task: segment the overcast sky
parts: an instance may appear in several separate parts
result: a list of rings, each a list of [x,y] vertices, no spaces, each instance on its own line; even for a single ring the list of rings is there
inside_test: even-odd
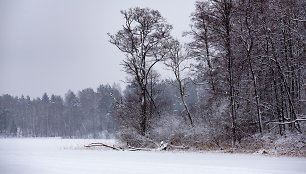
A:
[[[108,42],[107,32],[114,34],[120,29],[123,23],[123,18],[119,10],[125,10],[132,7],[147,7],[159,10],[169,23],[173,25],[174,29],[172,33],[177,38],[181,39],[182,32],[189,30],[190,19],[190,15],[194,9],[195,0],[99,0],[0,0],[0,95],[5,94],[10,94],[15,96],[28,95],[31,97],[40,97],[45,92],[52,94],[63,95],[70,89],[76,92],[89,87],[95,89],[101,84],[119,82],[125,79],[126,75],[121,71],[120,62],[125,56]]]

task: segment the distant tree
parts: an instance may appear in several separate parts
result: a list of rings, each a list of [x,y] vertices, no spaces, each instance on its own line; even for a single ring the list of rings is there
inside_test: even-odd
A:
[[[0,108],[0,134],[3,133],[1,134],[6,134],[6,132],[8,125],[8,110],[4,109],[5,108]]]
[[[118,100],[120,100],[121,95],[119,91],[115,88],[114,88],[107,84],[108,85],[100,85],[97,90],[98,100],[98,108],[100,124],[100,131],[105,130],[103,131],[107,130],[113,133],[115,128],[115,122],[113,117],[111,116],[113,112],[113,104]]]
[[[81,90],[78,94],[78,95],[80,99],[80,108],[83,116],[82,120],[82,125],[81,129],[83,134],[88,134],[93,133],[98,130],[97,128],[99,124],[97,117],[98,112],[97,111],[97,95],[92,88],[86,88],[88,89]]]
[[[41,100],[41,109],[42,109],[41,113],[42,119],[41,130],[44,130],[43,133],[44,136],[49,136],[50,127],[49,123],[50,119],[49,106],[50,108],[50,99],[48,95],[46,94],[48,93],[44,93]]]
[[[73,92],[69,90],[65,96],[65,115],[64,121],[65,125],[64,127],[65,131],[65,135],[72,136],[76,134],[76,130],[77,132],[81,126],[81,118],[82,116],[80,110],[80,102],[78,97]]]
[[[10,129],[10,135],[13,136],[17,136],[17,126],[14,120],[11,124]]]
[[[62,136],[64,135],[63,130],[64,126],[63,121],[64,115],[64,102],[62,97],[60,96],[55,95],[51,95],[50,102],[50,112],[51,118],[49,122],[51,131],[50,134],[53,136]]]

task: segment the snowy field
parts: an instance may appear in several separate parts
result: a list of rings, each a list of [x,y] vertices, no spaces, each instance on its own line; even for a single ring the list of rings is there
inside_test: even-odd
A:
[[[187,174],[260,174],[306,174],[306,158],[276,157],[271,157],[260,155],[230,154],[198,152],[136,152],[124,151],[102,150],[86,150],[83,146],[93,142],[99,142],[96,140],[40,138],[31,138],[15,139],[10,138],[6,139],[0,139],[0,174],[95,174]],[[116,142],[112,140],[99,140],[110,145]]]

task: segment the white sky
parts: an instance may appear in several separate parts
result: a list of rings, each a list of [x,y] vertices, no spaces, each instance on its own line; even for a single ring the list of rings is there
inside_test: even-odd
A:
[[[107,33],[116,33],[121,27],[123,23],[123,18],[119,10],[125,10],[131,7],[147,7],[159,10],[169,23],[173,25],[174,29],[172,34],[176,37],[182,40],[181,36],[183,32],[189,30],[190,19],[189,16],[193,12],[195,0],[108,0],[0,0],[0,95],[5,94],[10,94],[15,96],[28,95],[31,97],[40,97],[45,92],[52,94],[63,95],[70,89],[76,92],[89,87],[95,89],[101,84],[119,82],[125,79],[126,75],[121,71],[120,62],[125,57],[122,53],[109,43]]]

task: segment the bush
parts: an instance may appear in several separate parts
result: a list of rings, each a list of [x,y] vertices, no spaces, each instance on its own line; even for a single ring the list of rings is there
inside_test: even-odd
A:
[[[286,134],[282,136],[280,135],[276,135],[272,133],[263,135],[262,137],[258,134],[242,139],[240,145],[239,143],[239,148],[242,149],[247,152],[264,152],[269,154],[278,155],[300,156],[302,156],[306,157],[306,138],[305,134],[299,134],[287,132]]]

